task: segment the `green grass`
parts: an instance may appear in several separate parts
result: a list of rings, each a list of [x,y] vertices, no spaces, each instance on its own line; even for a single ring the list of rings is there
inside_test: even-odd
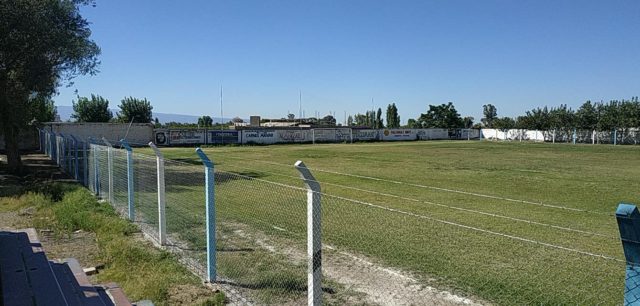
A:
[[[199,280],[178,262],[175,257],[166,252],[155,249],[140,237],[133,234],[139,231],[133,224],[119,217],[107,203],[98,203],[92,194],[80,186],[72,184],[42,183],[22,195],[0,198],[0,211],[18,210],[27,207],[37,207],[32,226],[39,228],[51,229],[59,236],[68,236],[77,229],[95,233],[99,249],[100,261],[105,263],[106,267],[97,275],[100,282],[117,282],[123,289],[130,300],[150,299],[157,305],[166,305],[170,302],[169,289],[174,286],[180,285],[201,286]],[[207,305],[224,305],[224,293],[211,294],[213,296],[206,301]]]
[[[556,246],[617,259],[624,259],[613,214],[619,202],[634,202],[640,195],[640,184],[635,178],[640,175],[640,148],[631,146],[579,145],[515,143],[429,141],[425,142],[380,143],[345,145],[296,145],[216,147],[204,149],[217,166],[216,205],[219,222],[242,223],[257,231],[304,246],[306,209],[304,192],[256,180],[247,180],[245,176],[302,187],[293,163],[302,159],[322,184],[323,192],[340,197],[323,196],[323,242],[345,251],[370,257],[379,264],[408,271],[421,282],[500,304],[617,304],[621,302],[624,286],[624,263],[549,246]],[[192,229],[180,229],[184,238],[199,246],[203,245],[202,235],[194,229],[201,227],[203,189],[194,187],[186,174],[184,179],[177,172],[174,176],[174,200],[170,202],[183,224],[199,224]],[[165,157],[200,165],[192,148],[165,148]],[[234,258],[231,264],[264,276],[268,272],[250,268],[254,258]],[[197,172],[203,168],[195,167],[187,173]],[[224,261],[220,261],[220,270],[224,273]],[[370,177],[355,177],[330,172]],[[274,226],[287,231],[274,230]],[[151,153],[144,149],[137,152]]]

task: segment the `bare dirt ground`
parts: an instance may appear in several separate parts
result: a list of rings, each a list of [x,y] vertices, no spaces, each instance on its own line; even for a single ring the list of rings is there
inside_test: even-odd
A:
[[[343,303],[351,305],[478,305],[488,304],[477,299],[460,296],[433,286],[426,285],[424,281],[419,281],[409,273],[396,269],[386,267],[367,257],[362,255],[341,251],[329,245],[323,245],[323,258],[322,262],[323,276],[342,285],[337,293]],[[303,263],[306,259],[305,250],[296,248],[294,243],[266,235],[242,224],[231,223],[224,224],[236,229],[232,233],[240,238],[253,240],[256,246],[286,257],[293,263]]]

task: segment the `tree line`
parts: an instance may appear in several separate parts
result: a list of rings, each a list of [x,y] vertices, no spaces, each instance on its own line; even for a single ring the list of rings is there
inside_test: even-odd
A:
[[[150,102],[145,98],[141,99],[132,97],[127,97],[123,98],[118,106],[120,110],[115,117],[109,107],[109,100],[106,99],[99,95],[91,94],[90,97],[84,97],[78,96],[76,101],[72,101],[73,111],[71,118],[78,122],[102,122],[149,123],[153,122],[152,113],[153,108]]]
[[[582,130],[590,130],[607,131],[618,130],[624,132],[630,129],[640,128],[640,101],[637,96],[630,99],[612,100],[608,102],[598,102],[586,101],[576,111],[564,104],[554,107],[538,107],[528,111],[524,114],[514,118],[508,117],[498,117],[495,106],[489,104],[483,106],[483,112],[482,127],[499,129],[503,130],[512,129],[550,130],[571,131],[575,129]]]
[[[564,104],[553,107],[537,107],[515,117],[498,116],[497,108],[491,104],[483,105],[483,117],[477,124],[471,116],[462,117],[452,102],[438,105],[429,105],[426,113],[422,113],[416,118],[408,119],[406,125],[401,125],[397,107],[394,103],[388,105],[386,115],[386,122],[382,118],[382,111],[379,107],[377,112],[371,110],[348,117],[347,126],[353,126],[377,128],[445,128],[449,129],[466,128],[492,128],[501,130],[516,129],[541,130],[555,130],[569,132],[575,129],[606,131],[618,130],[624,133],[630,129],[640,129],[640,101],[637,96],[630,99],[612,100],[608,102],[598,102],[586,101],[576,111]]]

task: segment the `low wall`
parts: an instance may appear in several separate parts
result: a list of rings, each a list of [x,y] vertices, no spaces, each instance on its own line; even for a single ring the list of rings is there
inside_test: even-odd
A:
[[[43,129],[57,134],[72,135],[83,141],[87,141],[89,137],[99,140],[103,137],[112,142],[115,142],[126,137],[126,140],[132,145],[146,145],[151,141],[155,141],[154,136],[154,128],[152,124],[141,124],[115,123],[84,123],[57,122],[53,123],[45,123]]]
[[[300,129],[254,129],[232,130],[184,129],[154,129],[154,141],[157,145],[172,146],[183,146],[203,144],[265,144],[288,143],[337,143],[367,141],[392,141],[460,139],[479,139],[480,130],[465,129],[357,129],[337,127],[335,128]]]
[[[21,131],[18,137],[18,145],[20,150],[35,150],[39,149],[38,131],[34,128],[31,128]],[[5,151],[6,147],[3,135],[0,135],[0,151]]]

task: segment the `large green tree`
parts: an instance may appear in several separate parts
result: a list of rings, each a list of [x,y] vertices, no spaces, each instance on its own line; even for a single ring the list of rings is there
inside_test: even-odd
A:
[[[384,127],[383,121],[381,117],[382,116],[382,112],[381,108],[378,108],[376,115],[375,124],[375,128],[379,129]]]
[[[494,118],[492,122],[492,124],[493,128],[498,129],[504,131],[511,129],[516,128],[516,122],[513,118],[509,117],[504,117],[500,118]]]
[[[469,129],[473,127],[474,123],[474,117],[468,116],[463,118],[463,125],[465,129]]]
[[[90,98],[77,96],[77,101],[72,102],[74,112],[70,117],[78,122],[108,122],[114,117],[109,107],[109,101],[106,99],[98,95],[91,94]]]
[[[213,126],[213,120],[210,116],[206,116],[206,115],[198,118],[198,126],[203,127],[209,127]]]
[[[481,121],[485,127],[489,128],[493,128],[493,121],[498,118],[497,115],[497,109],[494,105],[490,104],[485,104],[487,105],[483,105],[483,113],[484,117],[481,120]]]
[[[57,116],[57,108],[54,102],[50,96],[35,94],[30,97],[28,103],[28,108],[27,112],[32,116],[31,123],[36,124],[46,122],[51,122],[55,120]]]
[[[578,128],[592,130],[596,129],[598,124],[599,116],[596,106],[591,101],[587,101],[576,111],[576,124]]]
[[[463,120],[460,115],[455,108],[452,102],[446,104],[436,105],[429,105],[429,110],[425,113],[421,114],[417,121],[419,126],[423,128],[463,128],[464,124]]]
[[[396,103],[393,103],[388,105],[386,113],[387,127],[390,128],[399,128],[400,126],[400,117],[398,113],[398,110],[395,104]]]
[[[0,7],[0,130],[5,139],[8,167],[10,172],[17,173],[21,172],[22,166],[18,144],[18,135],[34,117],[29,106],[30,97],[35,95],[50,96],[61,83],[69,83],[76,75],[93,74],[97,72],[99,48],[90,38],[89,24],[80,14],[80,6],[91,2],[86,0],[2,0]]]
[[[153,121],[152,112],[153,108],[150,103],[146,98],[142,99],[135,98],[131,97],[126,97],[121,100],[121,104],[119,105],[120,111],[118,114],[118,120],[121,122],[147,123],[151,123]]]

